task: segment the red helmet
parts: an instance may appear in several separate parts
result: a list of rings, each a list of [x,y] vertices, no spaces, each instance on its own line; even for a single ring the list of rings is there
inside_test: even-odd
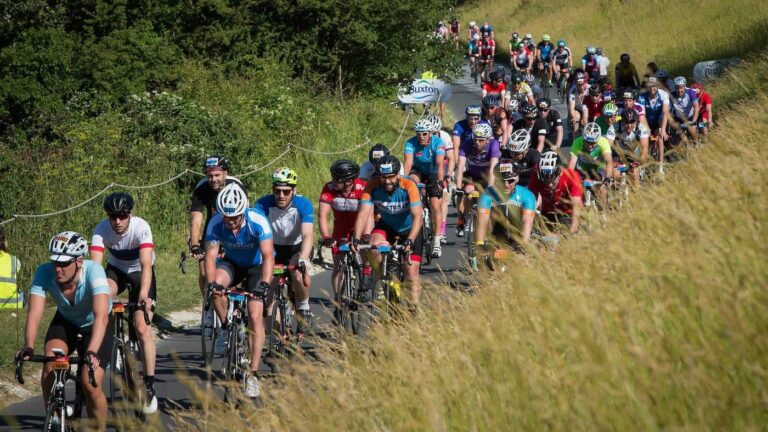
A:
[[[691,87],[697,94],[701,94],[703,91],[703,85],[698,82],[694,82],[691,86]]]

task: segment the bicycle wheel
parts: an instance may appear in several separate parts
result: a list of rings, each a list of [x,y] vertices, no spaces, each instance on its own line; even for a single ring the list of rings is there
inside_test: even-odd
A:
[[[58,432],[62,431],[69,432],[74,432],[74,428],[70,425],[68,420],[64,414],[64,409],[62,405],[59,401],[53,401],[48,407],[45,420],[44,425],[42,430],[46,432]]]
[[[136,403],[132,388],[134,384],[131,373],[131,367],[126,358],[126,348],[123,341],[115,338],[111,357],[109,386],[110,408],[114,416],[118,418],[130,418],[136,415]]]
[[[227,338],[227,350],[225,355],[223,372],[225,380],[232,381],[237,380],[237,374],[239,366],[238,348],[239,348],[238,344],[239,332],[235,323],[231,323],[228,325]]]
[[[434,245],[433,242],[434,239],[431,224],[430,213],[426,207],[423,211],[423,217],[422,236],[423,254],[425,258],[425,265],[430,265],[432,261],[432,250]]]
[[[350,270],[346,266],[339,271],[338,288],[338,292],[335,297],[335,305],[334,318],[337,325],[342,328],[348,331],[351,330],[350,313],[350,308],[352,299],[349,274]]]
[[[469,211],[465,221],[465,228],[467,231],[466,239],[467,238],[468,257],[471,259],[476,259],[475,231],[475,213],[474,209]]]
[[[284,358],[286,354],[286,349],[289,337],[288,326],[284,316],[284,309],[282,304],[285,300],[277,300],[273,304],[269,320],[271,324],[269,328],[271,329],[267,341],[268,350],[267,357],[272,360]]]
[[[377,296],[377,289],[372,286],[371,298],[369,302],[363,299],[359,291],[355,292],[357,296],[352,309],[350,318],[352,330],[355,335],[362,336],[365,334],[375,318],[375,304]]]
[[[205,302],[201,311],[201,348],[203,364],[203,367],[211,367],[214,355],[214,349],[218,331],[221,325],[217,315],[214,311],[212,322],[206,322],[206,317],[209,312],[213,310],[210,293],[206,294]]]

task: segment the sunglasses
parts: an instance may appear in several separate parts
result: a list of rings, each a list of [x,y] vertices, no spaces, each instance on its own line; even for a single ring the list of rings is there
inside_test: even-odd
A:
[[[108,219],[115,220],[125,220],[129,218],[131,216],[128,214],[121,214],[123,215],[115,214],[111,214],[107,216],[110,218]]]
[[[519,179],[519,177],[513,177],[515,178],[507,179],[503,179],[504,183],[507,184],[516,183]]]
[[[71,259],[73,260],[63,262],[59,261],[52,261],[52,262],[55,267],[62,268],[67,267],[76,261],[76,259]]]
[[[287,196],[291,194],[293,191],[293,189],[273,189],[273,194],[276,195],[283,195]]]
[[[427,136],[431,134],[430,132],[420,132],[415,135],[422,137]]]

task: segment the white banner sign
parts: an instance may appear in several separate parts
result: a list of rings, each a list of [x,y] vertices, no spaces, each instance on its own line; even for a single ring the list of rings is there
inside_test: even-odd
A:
[[[432,79],[417,79],[412,82],[408,89],[408,94],[403,94],[398,96],[399,101],[404,104],[428,103],[441,102],[447,102],[452,96],[452,87],[440,80]]]
[[[700,62],[694,66],[693,74],[694,80],[701,82],[713,81],[723,74],[726,68],[736,65],[742,60],[736,58],[730,58],[726,59],[723,59],[711,61]]]

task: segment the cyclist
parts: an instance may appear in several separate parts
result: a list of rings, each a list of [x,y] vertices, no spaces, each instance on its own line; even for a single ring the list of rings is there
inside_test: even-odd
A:
[[[650,131],[647,126],[639,122],[639,117],[635,111],[631,110],[625,112],[622,118],[618,133],[615,140],[614,148],[618,156],[618,160],[626,164],[635,186],[639,186],[640,178],[640,173],[639,166],[647,161],[649,146]],[[617,177],[619,173],[614,173]]]
[[[656,73],[656,77],[658,80],[659,87],[664,90],[671,94],[675,87],[673,81],[669,76],[666,70],[660,68]]]
[[[567,168],[563,169],[559,166],[557,152],[545,152],[528,186],[529,190],[537,196],[537,204],[546,222],[551,226],[561,224],[570,226],[570,232],[574,233],[578,231],[583,191],[579,174],[574,170]]]
[[[592,122],[587,125],[584,130],[583,136],[574,140],[571,147],[571,153],[568,168],[577,171],[582,174],[582,179],[589,179],[599,183],[596,187],[602,208],[606,210],[606,191],[602,184],[602,180],[613,177],[613,161],[611,145],[606,138],[601,135],[601,129],[596,123]]]
[[[476,22],[474,21],[470,21],[468,25],[468,40],[473,40],[475,35],[476,35],[477,33],[478,37],[480,32]]]
[[[697,125],[695,120],[698,118],[700,111],[700,105],[696,91],[686,87],[687,82],[685,77],[679,76],[674,79],[674,85],[675,89],[671,96],[671,106],[670,111],[677,127],[680,131],[687,130],[691,138],[695,142],[698,138]]]
[[[480,37],[479,33],[475,33],[473,37],[469,39],[468,48],[468,55],[470,63],[470,70],[479,70],[479,63],[481,43]],[[472,72],[475,74],[478,72]]]
[[[442,220],[439,229],[440,240],[443,244],[447,243],[445,234],[448,210],[448,200],[445,192],[452,193],[455,188],[455,172],[458,156],[458,146],[454,147],[451,135],[442,128],[442,122],[438,116],[434,115],[430,115],[428,119],[431,121],[433,127],[432,131],[432,135],[441,139],[445,148],[444,176],[443,178],[444,192],[441,201],[441,210]]]
[[[441,214],[442,206],[445,151],[444,142],[437,136],[432,135],[433,127],[428,119],[420,119],[413,125],[416,136],[411,138],[405,143],[404,156],[404,171],[417,183],[424,183],[430,207],[431,224],[434,232],[433,250],[429,252],[436,258],[440,257],[442,253],[440,234],[438,229],[443,219]]]
[[[480,123],[473,129],[473,138],[463,141],[460,146],[456,181],[457,187],[461,187],[464,192],[464,198],[459,204],[458,213],[457,236],[462,237],[464,228],[463,210],[470,204],[466,195],[475,190],[475,184],[485,189],[489,183],[493,183],[493,168],[498,162],[501,155],[499,142],[494,139],[491,127],[486,123]]]
[[[560,113],[555,109],[551,107],[551,100],[548,98],[541,98],[537,100],[539,117],[545,121],[547,125],[546,146],[547,151],[557,151],[562,144],[564,132],[562,119]]]
[[[709,125],[712,118],[712,99],[710,95],[704,91],[703,87],[699,82],[695,82],[691,85],[691,89],[698,95],[700,106],[700,113],[697,122],[701,131],[705,140],[708,136]]]
[[[536,77],[530,72],[523,75],[523,80],[531,89],[535,100],[543,96],[543,90],[541,86],[536,82]]]
[[[491,125],[495,139],[503,139],[507,137],[509,133],[510,127],[509,121],[507,117],[507,112],[503,109],[501,99],[495,96],[487,96],[482,99],[483,109],[483,115],[482,120]]]
[[[509,99],[507,109],[507,116],[511,124],[513,124],[522,118],[522,114],[520,111],[520,102],[516,99]]]
[[[445,25],[444,21],[440,20],[437,24],[435,32],[434,31],[435,35],[436,36],[443,39],[447,39],[449,31]]]
[[[572,67],[572,54],[570,48],[568,48],[565,40],[559,40],[555,51],[552,56],[552,61],[551,68],[556,75],[558,80],[562,79],[567,81],[569,78],[569,72]]]
[[[489,39],[495,40],[495,34],[492,26],[486,21],[481,27],[480,25],[480,31],[482,34],[486,34],[491,38]]]
[[[501,154],[499,164],[513,164],[515,167],[515,172],[520,176],[518,181],[521,186],[527,186],[531,176],[539,162],[541,157],[541,153],[530,145],[530,134],[524,129],[518,129],[513,132],[507,143],[501,150]]]
[[[637,92],[633,89],[625,89],[621,94],[623,103],[619,114],[622,115],[629,109],[633,109],[638,115],[638,117],[642,123],[648,126],[645,109],[644,105],[640,104],[636,102],[637,96]]]
[[[509,51],[510,63],[510,67],[513,67],[515,55],[518,50],[519,46],[522,45],[522,41],[519,37],[519,34],[516,32],[512,32],[511,37],[508,43]]]
[[[405,247],[404,253],[410,258],[406,261],[411,264],[403,266],[402,270],[410,289],[410,299],[413,304],[418,304],[421,288],[419,277],[419,270],[422,254],[422,241],[421,230],[423,222],[422,202],[416,183],[410,179],[399,175],[400,161],[392,154],[378,160],[378,177],[367,184],[360,202],[360,208],[355,225],[352,249],[356,250],[374,207],[380,212],[381,217],[375,224],[370,239],[370,244],[377,245],[384,243],[392,244],[399,239],[400,243]],[[373,256],[378,265],[376,266],[381,272],[381,255],[375,252]]]
[[[535,99],[531,88],[524,80],[523,76],[519,74],[515,74],[511,81],[511,88],[509,88],[507,97],[510,99],[516,99],[521,105],[526,103],[531,105],[535,105]]]
[[[528,132],[535,148],[540,152],[542,152],[546,144],[546,139],[549,134],[549,125],[546,120],[539,117],[537,107],[534,105],[525,104],[522,110],[523,114],[523,118],[517,121],[513,126],[513,130],[518,130],[522,129]]]
[[[640,79],[636,67],[630,60],[630,55],[624,52],[620,57],[620,62],[616,64],[615,69],[616,88],[639,88],[642,81]]]
[[[495,43],[494,39],[490,38],[489,33],[482,33],[480,44],[480,61],[481,69],[480,67],[481,76],[483,76],[484,71],[487,69],[489,72],[493,70],[494,59],[495,53]]]
[[[670,104],[669,93],[659,87],[659,83],[658,78],[654,77],[648,77],[646,83],[647,91],[638,96],[637,103],[645,108],[647,122],[652,136],[656,136],[661,142],[657,142],[656,147],[658,155],[659,168],[659,172],[663,174],[664,144],[669,139],[668,130],[668,124],[670,117]]]
[[[295,307],[299,318],[297,332],[300,339],[311,329],[311,315],[309,301],[310,279],[309,269],[310,265],[310,257],[313,246],[313,218],[314,212],[311,202],[304,196],[296,193],[296,188],[298,181],[298,177],[294,170],[287,167],[279,167],[272,173],[272,194],[265,195],[254,203],[254,207],[266,215],[272,231],[276,265],[295,266],[291,273],[291,285]],[[275,278],[273,287],[277,287]]]
[[[581,62],[581,68],[584,70],[588,77],[597,81],[599,78],[599,69],[598,56],[595,47],[590,45],[586,49],[586,54],[582,57]]]
[[[455,42],[457,47],[458,47],[460,31],[461,31],[461,25],[459,20],[458,17],[454,16],[451,20],[450,25],[450,33],[451,39]]]
[[[603,104],[601,88],[599,84],[596,83],[589,86],[588,93],[584,98],[582,102],[587,108],[588,115],[588,119],[591,123],[597,117],[601,114]]]
[[[520,175],[515,164],[505,164],[501,163],[495,168],[497,177],[504,183],[501,188],[494,184],[482,193],[478,201],[477,209],[478,219],[476,234],[476,244],[482,247],[485,243],[488,232],[497,239],[502,239],[514,246],[528,242],[531,233],[536,212],[536,198],[532,192],[525,187],[519,185]]]
[[[355,162],[347,160],[337,160],[331,165],[330,170],[332,180],[324,185],[319,200],[318,212],[319,232],[323,239],[323,245],[332,248],[333,259],[332,283],[334,292],[338,292],[338,276],[340,269],[340,258],[337,247],[340,243],[351,241],[354,230],[354,224],[359,208],[359,202],[362,197],[366,182],[358,178],[360,169]],[[366,292],[371,286],[371,268],[368,264],[363,269],[363,278],[360,289]],[[373,226],[373,218],[371,218],[363,233],[369,234]],[[329,229],[327,217],[332,214],[333,218],[333,231]]]
[[[536,46],[536,53],[535,57],[537,62],[537,69],[543,84],[545,77],[546,77],[548,86],[552,87],[552,69],[551,67],[553,55],[555,48],[554,44],[550,40],[550,36],[547,34],[543,34],[542,39]]]
[[[44,263],[37,267],[29,292],[29,305],[25,328],[25,346],[16,352],[15,360],[28,360],[34,353],[34,347],[41,320],[44,314],[46,294],[52,296],[57,308],[46,333],[44,349],[46,356],[53,356],[53,349],[60,349],[67,355],[77,350],[78,355],[93,367],[96,386],[91,385],[88,378],[89,367],[78,370],[89,416],[97,419],[99,431],[106,430],[107,412],[107,400],[103,391],[103,378],[111,357],[112,345],[112,331],[109,316],[111,310],[110,293],[104,271],[98,263],[84,259],[88,246],[86,240],[76,232],[66,231],[54,236],[49,243],[50,262]],[[43,364],[41,379],[43,401],[48,402],[53,384],[52,363]],[[83,336],[78,344],[78,334]]]
[[[375,169],[378,160],[382,157],[390,154],[389,149],[383,144],[377,142],[369,151],[368,161],[367,159],[360,168],[359,178],[364,181],[369,181],[377,176]]]
[[[482,83],[482,97],[484,98],[489,95],[492,95],[502,99],[506,96],[506,84],[504,81],[505,71],[503,66],[499,66],[489,74],[490,81]]]
[[[528,51],[533,54],[535,52],[536,48],[536,44],[531,33],[526,33],[525,38],[524,36],[523,43],[525,44]]]
[[[586,74],[582,72],[578,72],[574,74],[575,78],[575,84],[571,86],[568,92],[568,101],[569,121],[571,134],[575,136],[578,131],[588,123],[588,107],[583,104],[583,99],[587,96],[589,87]]]
[[[128,295],[129,301],[146,310],[151,322],[157,296],[154,266],[155,260],[154,246],[151,228],[145,220],[132,214],[134,201],[130,194],[116,191],[105,198],[103,207],[108,217],[102,221],[94,228],[90,248],[91,260],[101,266],[106,249],[108,262],[105,272],[110,293],[113,298],[130,287]],[[144,372],[144,380],[147,396],[142,411],[145,415],[157,412],[158,404],[154,384],[156,349],[150,325],[145,324],[142,310],[135,310],[133,317],[133,322],[141,349]]]
[[[617,120],[618,108],[615,104],[610,102],[603,105],[602,110],[602,115],[595,120],[595,123],[600,127],[602,136],[606,138],[612,146],[614,141],[615,140],[618,128]]]
[[[601,47],[596,48],[596,52],[598,63],[598,68],[599,72],[598,83],[601,84],[606,84],[608,81],[608,68],[610,64],[610,60],[605,54]]]
[[[512,63],[513,73],[522,74],[530,72],[533,66],[533,53],[528,50],[527,44],[521,43],[516,51],[512,55],[513,60]]]
[[[452,135],[453,146],[458,156],[458,149],[461,143],[472,138],[472,132],[475,126],[480,123],[483,112],[481,105],[468,105],[465,110],[465,119],[455,122]]]
[[[251,374],[246,380],[245,392],[248,397],[255,398],[260,397],[260,387],[256,374],[258,370],[265,338],[263,319],[274,293],[271,284],[275,261],[271,227],[266,215],[258,208],[248,208],[248,199],[244,190],[238,185],[233,183],[225,187],[216,198],[217,214],[212,220],[206,235],[206,275],[208,286],[215,292],[214,307],[222,323],[222,330],[227,327],[227,298],[222,295],[225,288],[231,288],[243,283],[243,290],[249,292],[251,296],[247,302],[250,355],[249,363]],[[218,336],[219,340],[226,340],[226,332],[221,330]],[[223,249],[223,256],[219,257],[219,247]]]

